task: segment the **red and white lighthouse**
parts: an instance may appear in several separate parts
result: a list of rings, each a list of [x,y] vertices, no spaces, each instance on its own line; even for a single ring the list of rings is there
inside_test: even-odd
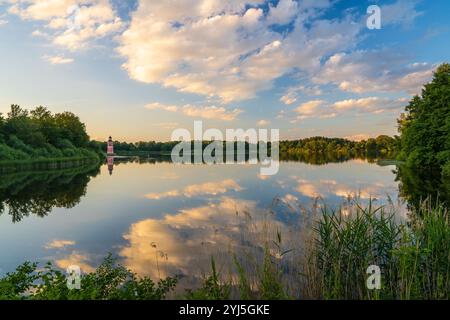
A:
[[[112,137],[110,136],[108,141],[107,144],[107,155],[110,156],[114,155],[114,147]]]

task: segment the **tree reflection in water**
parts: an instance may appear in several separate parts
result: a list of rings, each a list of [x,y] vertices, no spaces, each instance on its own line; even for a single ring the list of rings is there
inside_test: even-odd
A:
[[[11,217],[14,224],[33,214],[39,217],[45,217],[51,212],[53,208],[71,208],[77,205],[86,193],[87,186],[91,178],[96,176],[100,171],[98,165],[92,166],[65,170],[38,172],[30,172],[9,174],[0,176],[0,215],[8,213]]]
[[[407,201],[408,207],[410,209],[419,207],[424,200],[429,199],[432,203],[436,203],[437,200],[450,208],[450,180],[443,178],[440,172],[426,171],[415,170],[404,166],[399,166],[394,172],[396,175],[396,179],[399,183],[399,193],[401,197]]]

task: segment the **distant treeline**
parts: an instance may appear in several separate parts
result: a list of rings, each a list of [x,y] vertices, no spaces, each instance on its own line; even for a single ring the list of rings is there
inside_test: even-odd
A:
[[[381,135],[379,137],[361,141],[354,141],[346,139],[338,138],[315,137],[297,140],[283,141],[280,144],[280,153],[283,155],[327,155],[342,157],[363,157],[367,156],[374,157],[381,156],[390,157],[394,155],[398,146],[398,138]]]
[[[85,126],[76,115],[70,112],[66,112],[53,114],[47,109],[41,106],[30,111],[23,109],[17,105],[12,105],[10,112],[4,117],[0,112],[0,165],[9,165],[18,161],[22,163],[33,162],[58,161],[62,159],[69,160],[77,159],[98,158],[100,151],[97,144],[90,141]]]
[[[280,155],[321,155],[323,156],[330,155],[341,157],[366,156],[366,155],[375,156],[389,156],[395,154],[398,144],[398,138],[382,135],[376,138],[358,142],[345,139],[337,138],[316,137],[298,140],[280,141]],[[130,153],[170,153],[175,145],[180,142],[154,142],[156,141],[131,143],[115,141],[114,144],[115,151],[119,154]],[[106,142],[98,142],[102,150],[106,150]],[[250,144],[246,142],[245,145],[246,153],[250,148]],[[210,144],[210,141],[203,141],[203,148]],[[236,141],[233,148],[237,148]],[[224,149],[226,144],[224,141]]]

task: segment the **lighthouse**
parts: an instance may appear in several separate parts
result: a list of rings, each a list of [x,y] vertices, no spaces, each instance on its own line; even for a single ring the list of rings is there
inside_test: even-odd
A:
[[[114,147],[112,137],[110,136],[108,141],[107,144],[107,162],[109,174],[112,175],[113,170],[114,166]]]
[[[112,137],[110,136],[108,141],[107,144],[107,155],[109,156],[113,156],[114,154],[114,149]]]

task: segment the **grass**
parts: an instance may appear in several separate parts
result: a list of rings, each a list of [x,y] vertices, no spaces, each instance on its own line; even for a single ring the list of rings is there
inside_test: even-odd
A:
[[[332,210],[322,206],[319,217],[309,225],[305,224],[300,232],[285,234],[279,229],[279,225],[268,222],[260,223],[259,246],[255,251],[242,253],[230,253],[232,263],[221,269],[212,256],[210,273],[204,274],[200,286],[181,293],[174,293],[178,279],[170,277],[156,283],[150,278],[140,278],[131,271],[117,264],[110,255],[95,272],[82,276],[82,290],[72,292],[67,289],[65,275],[48,265],[40,272],[36,264],[26,263],[0,280],[0,299],[163,299],[167,298],[204,300],[251,299],[273,300],[280,299],[332,299],[373,300],[450,299],[450,214],[442,204],[425,201],[421,207],[410,213],[410,218],[405,222],[399,222],[395,211],[389,206],[375,207],[372,202],[365,206],[355,203],[350,207]],[[371,290],[367,288],[367,268],[375,264],[381,268],[381,290]],[[300,234],[304,235],[309,230],[305,238],[299,238]]]

